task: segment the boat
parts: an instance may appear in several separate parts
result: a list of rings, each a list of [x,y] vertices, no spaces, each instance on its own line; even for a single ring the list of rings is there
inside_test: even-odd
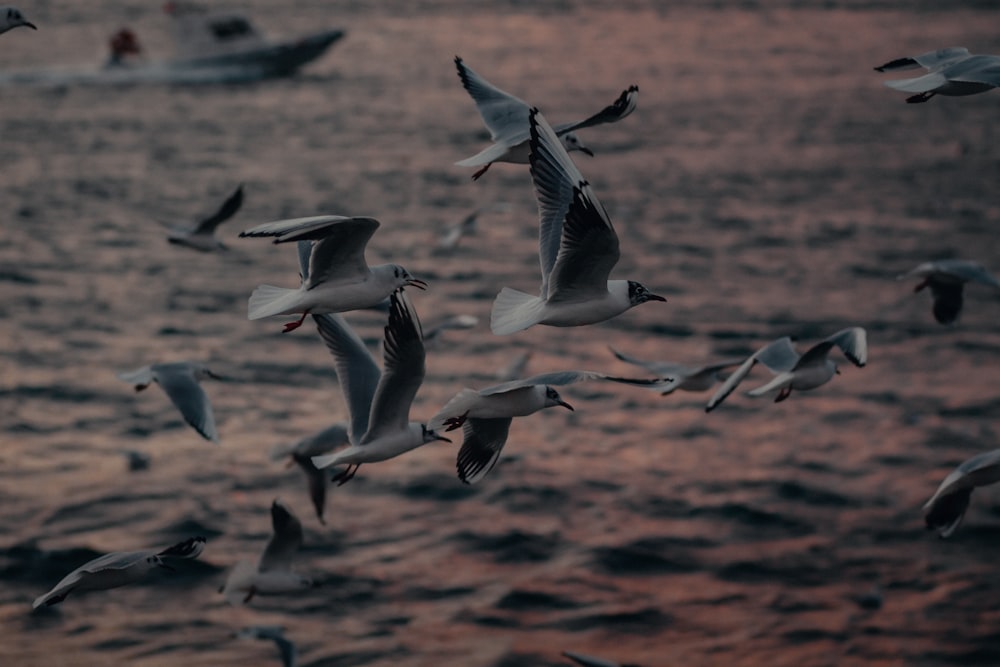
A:
[[[169,2],[163,7],[166,14],[171,17],[174,42],[174,57],[157,61],[147,59],[136,34],[128,27],[121,28],[109,38],[109,57],[102,67],[94,68],[54,68],[0,72],[0,83],[56,85],[170,83],[186,84],[242,82],[293,75],[305,65],[317,59],[346,34],[343,29],[330,29],[287,41],[269,41],[246,16],[238,12],[210,10],[199,4],[188,2]]]

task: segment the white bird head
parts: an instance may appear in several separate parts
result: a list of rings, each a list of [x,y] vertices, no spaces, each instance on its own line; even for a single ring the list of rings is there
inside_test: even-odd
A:
[[[550,386],[544,386],[545,396],[545,407],[563,406],[571,411],[575,411],[571,405],[563,400],[557,390]]]
[[[560,136],[563,145],[567,152],[576,151],[580,151],[592,157],[594,154],[592,150],[585,146],[575,133],[569,132]]]
[[[654,301],[667,302],[666,298],[655,294],[651,292],[643,285],[637,282],[629,280],[628,283],[628,296],[631,307],[650,301]]]

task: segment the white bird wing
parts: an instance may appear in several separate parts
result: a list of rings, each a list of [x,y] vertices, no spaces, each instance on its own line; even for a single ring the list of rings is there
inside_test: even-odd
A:
[[[272,571],[284,571],[289,570],[292,559],[300,547],[303,541],[303,531],[300,521],[281,501],[275,500],[271,507],[271,513],[273,533],[266,546],[259,560],[258,567],[259,572]]]
[[[636,109],[639,86],[633,84],[629,88],[625,89],[615,101],[597,113],[581,121],[560,124],[553,127],[557,135],[561,136],[567,133],[601,124],[618,122],[631,114]]]
[[[324,282],[355,282],[368,277],[369,270],[365,257],[366,245],[380,224],[377,219],[366,217],[350,217],[327,215],[286,220],[268,223],[241,232],[240,237],[275,237],[275,243],[298,241],[312,241],[309,268],[304,282],[308,289]]]
[[[526,387],[541,385],[563,386],[589,380],[608,380],[644,384],[644,381],[634,381],[623,378],[618,378],[597,372],[578,370],[568,370],[551,372],[536,375],[528,378],[509,381],[483,389],[478,392],[481,396],[486,396],[505,393]]]
[[[790,371],[798,361],[799,356],[792,345],[789,337],[783,337],[768,344],[758,350],[744,361],[726,380],[709,400],[706,406],[706,412],[712,411],[726,399],[749,373],[758,361],[763,364],[776,375]]]
[[[791,384],[795,377],[794,372],[789,371],[779,373],[768,382],[761,386],[748,391],[747,395],[753,397],[758,397],[766,394],[774,390],[783,388]]]
[[[219,439],[212,409],[207,395],[194,375],[194,367],[189,363],[182,362],[169,364],[158,364],[153,366],[153,372],[157,382],[180,412],[186,422],[207,440],[218,443]]]
[[[370,442],[382,435],[404,430],[408,427],[410,407],[423,380],[425,372],[425,351],[420,322],[407,296],[401,290],[391,294],[389,316],[384,335],[384,369],[372,399],[368,429],[358,444]]]
[[[372,401],[381,376],[381,372],[373,357],[357,334],[340,314],[321,314],[313,316],[321,337],[334,358],[334,363],[337,375],[350,417],[350,439],[352,443],[358,443],[368,428]]]
[[[134,385],[138,388],[143,388],[149,385],[154,380],[152,366],[146,366],[132,371],[126,371],[118,373],[116,377],[121,380],[130,384]]]
[[[884,85],[890,88],[904,92],[917,93],[921,93],[936,90],[944,85],[948,82],[948,78],[940,71],[934,71],[919,77],[896,80],[891,80],[883,82]]]
[[[68,593],[72,591],[77,583],[83,579],[85,575],[100,571],[113,570],[123,570],[128,568],[148,557],[152,552],[141,551],[143,552],[113,552],[96,558],[73,570],[62,579],[50,590],[33,601],[33,609],[46,605],[52,605],[62,601]]]
[[[568,651],[563,651],[563,656],[572,660],[583,667],[620,667],[619,663],[602,658]]]
[[[923,264],[909,274],[926,276],[932,273],[943,273],[968,282],[976,282],[1000,289],[1000,281],[979,263],[971,260],[951,259],[949,260],[940,260]],[[927,267],[931,269],[922,274],[913,273],[923,267]]]
[[[875,68],[878,71],[884,72],[910,70],[922,67],[929,70],[942,67],[950,63],[970,57],[968,49],[963,47],[949,47],[910,57],[905,57],[894,60]]]
[[[607,347],[617,359],[644,369],[651,373],[660,376],[671,376],[681,380],[702,370],[706,370],[710,367],[694,368],[682,364],[665,361],[651,361],[643,360],[621,352],[610,346]],[[724,364],[718,368],[725,368]],[[739,364],[742,360],[735,362]]]
[[[495,465],[498,460],[508,436],[509,428],[513,419],[509,418],[468,418],[463,425],[464,440],[456,459],[456,466],[459,479],[467,484],[474,484],[481,480]]]
[[[812,348],[803,355],[803,360],[812,353],[812,349],[820,348],[825,342],[840,348],[846,358],[858,367],[865,367],[868,357],[867,336],[865,328],[859,327],[850,327],[837,332]]]
[[[537,109],[532,109],[529,116],[531,150],[529,160],[539,206],[540,222],[540,260],[542,271],[541,296],[547,300],[573,300],[606,293],[608,276],[620,257],[618,238],[605,209],[568,155],[560,140]]]
[[[1000,449],[994,449],[974,456],[961,463],[946,476],[930,499],[924,505],[925,511],[929,508],[942,496],[964,488],[989,484],[1000,481]]]
[[[949,80],[964,82],[980,83],[1000,88],[1000,56],[986,55],[975,55],[946,66],[944,72]]]
[[[500,155],[506,152],[506,148],[513,146],[528,138],[528,120],[529,106],[522,100],[494,86],[467,66],[460,57],[456,56],[455,62],[459,77],[463,86],[473,99],[484,123],[491,133],[492,141],[503,144]]]
[[[156,554],[163,557],[190,559],[197,558],[202,552],[206,544],[206,538],[198,536],[183,541],[166,548]]]
[[[243,185],[241,184],[223,203],[219,209],[211,215],[199,221],[194,228],[194,233],[205,234],[212,234],[219,225],[234,216],[243,204]]]

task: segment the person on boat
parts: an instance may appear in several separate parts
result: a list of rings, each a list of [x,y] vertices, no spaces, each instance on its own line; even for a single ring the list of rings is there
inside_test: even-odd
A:
[[[113,34],[109,40],[110,55],[106,66],[110,67],[123,66],[129,64],[129,57],[141,55],[142,49],[135,34],[129,27],[123,27]]]

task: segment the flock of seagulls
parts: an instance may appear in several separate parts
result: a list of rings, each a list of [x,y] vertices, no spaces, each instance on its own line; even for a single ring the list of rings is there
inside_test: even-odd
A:
[[[318,521],[323,522],[328,484],[352,480],[361,465],[387,460],[435,441],[452,442],[444,433],[462,428],[464,438],[456,459],[457,476],[468,485],[481,481],[498,463],[513,419],[553,407],[575,410],[555,388],[584,381],[605,380],[647,387],[661,393],[707,391],[721,383],[705,406],[709,412],[720,406],[759,362],[774,375],[770,381],[748,392],[751,397],[773,394],[775,403],[827,383],[840,371],[829,355],[835,347],[855,366],[864,367],[868,358],[867,332],[859,326],[842,329],[799,353],[788,336],[768,343],[745,359],[725,359],[698,366],[641,360],[611,349],[616,358],[644,369],[651,378],[622,378],[591,371],[556,371],[519,380],[531,352],[524,354],[503,383],[479,390],[464,388],[425,423],[410,420],[410,408],[425,376],[425,343],[446,330],[474,327],[478,320],[467,315],[443,322],[426,336],[404,287],[427,288],[427,284],[396,263],[369,267],[365,258],[366,245],[381,224],[375,218],[324,215],[266,223],[243,231],[239,237],[270,237],[277,244],[296,242],[301,284],[293,289],[260,284],[248,299],[248,319],[297,314],[299,318],[284,325],[285,333],[299,328],[310,314],[333,359],[350,418],[290,445],[275,447],[270,458],[302,468]],[[538,109],[494,86],[455,57],[459,78],[490,132],[493,144],[456,165],[478,168],[472,179],[479,179],[494,162],[528,163],[539,209],[539,250],[541,286],[537,297],[504,286],[492,305],[490,328],[496,336],[511,335],[536,325],[575,327],[605,321],[649,301],[666,302],[637,281],[609,278],[620,257],[619,240],[609,215],[568,154],[571,150],[593,155],[575,133],[579,130],[624,119],[636,109],[639,86],[629,85],[611,105],[581,121],[551,126]],[[304,539],[301,521],[277,498],[270,507],[273,533],[259,559],[238,562],[219,591],[232,604],[247,604],[257,595],[294,593],[314,586],[312,580],[293,571],[291,564]],[[935,95],[970,95],[1000,86],[1000,58],[949,48],[891,61],[874,69],[886,73],[923,67],[928,73],[912,79],[886,81],[888,87],[913,94],[906,102],[925,102]],[[59,604],[71,594],[114,588],[138,581],[158,569],[173,570],[168,561],[196,558],[205,547],[205,537],[193,537],[160,551],[113,552],[80,566],[32,603],[33,609]],[[205,439],[217,443],[219,437],[210,403],[199,381],[219,377],[201,363],[183,362],[149,365],[117,376],[140,391],[154,382],[161,387],[189,425]],[[945,538],[953,534],[963,519],[974,488],[1000,481],[1000,449],[973,456],[949,474],[924,507],[926,524]],[[1000,290],[1000,282],[978,263],[966,260],[940,260],[923,263],[898,279],[921,279],[915,290],[931,287],[934,319],[943,324],[954,324],[962,309],[964,284],[979,283]],[[216,235],[217,227],[237,214],[244,198],[241,184],[214,213],[193,226],[170,229],[168,242],[204,252],[226,250]],[[382,306],[388,301],[382,369],[341,313]],[[249,626],[235,636],[275,641],[285,665],[296,665],[296,649],[277,626]],[[475,228],[477,210],[441,238],[438,247],[448,251]],[[38,29],[14,7],[0,7],[0,34],[20,26]],[[618,663],[569,651],[562,654],[581,666],[610,667]]]

